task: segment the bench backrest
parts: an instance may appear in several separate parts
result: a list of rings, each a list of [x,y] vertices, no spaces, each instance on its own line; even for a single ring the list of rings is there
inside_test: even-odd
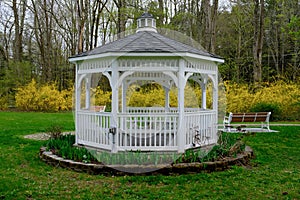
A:
[[[230,113],[229,117],[229,121],[234,122],[268,122],[271,114],[271,112],[259,112],[255,113]]]
[[[106,107],[107,106],[91,106],[90,109],[91,111],[100,112],[104,112]]]

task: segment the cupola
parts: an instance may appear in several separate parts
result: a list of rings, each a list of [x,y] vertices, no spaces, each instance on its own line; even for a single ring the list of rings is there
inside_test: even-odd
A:
[[[145,31],[150,31],[157,32],[156,27],[156,21],[153,16],[149,13],[143,13],[137,20],[137,26],[138,28],[136,32]]]

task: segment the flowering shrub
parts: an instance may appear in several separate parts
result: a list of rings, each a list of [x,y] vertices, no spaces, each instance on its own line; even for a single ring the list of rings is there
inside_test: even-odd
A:
[[[221,86],[225,88],[225,95],[219,89],[219,108],[226,107],[226,112],[239,112],[262,111],[272,111],[272,119],[293,120],[300,120],[300,86],[295,83],[288,83],[281,81],[273,83],[265,83],[261,87],[253,89],[249,85],[236,83],[227,81]],[[72,109],[72,99],[74,89],[58,91],[55,84],[47,84],[39,87],[33,79],[28,85],[18,88],[15,98],[16,100],[16,105],[19,110],[30,111],[63,111]],[[165,93],[163,88],[158,84],[153,87],[140,87],[136,85],[131,85],[127,91],[127,105],[134,107],[144,107],[159,106],[164,107],[165,103]],[[185,107],[201,107],[201,99],[202,93],[200,87],[187,84],[185,90]],[[105,92],[98,87],[91,89],[91,102],[95,105],[106,105],[108,112],[111,104],[111,92]],[[178,103],[177,94],[177,88],[173,87],[170,91],[170,107],[177,107]],[[212,86],[210,82],[207,86],[207,108],[212,108]],[[85,89],[83,86],[82,91],[82,97],[81,101],[85,104]],[[118,97],[122,97],[121,92]]]
[[[226,95],[227,103],[227,112],[249,112],[250,109],[253,104],[254,94],[250,93],[250,90],[248,85],[239,85],[236,83],[225,82]]]
[[[164,89],[160,86],[157,87],[149,90],[138,90],[136,85],[133,85],[128,89],[127,94],[127,100],[128,106],[137,107],[148,107],[157,106],[164,107],[165,105],[165,93]],[[199,87],[193,88],[192,86],[188,85],[187,85],[185,89],[185,107],[199,107],[200,104],[201,106],[201,91]],[[171,88],[169,96],[170,96],[170,107],[177,107],[178,105],[178,99],[177,97],[178,93],[177,88],[173,87],[174,88]],[[208,105],[212,104],[212,100],[208,101]]]
[[[72,91],[58,91],[55,84],[47,85],[49,84],[39,87],[34,79],[29,84],[23,87],[18,88],[15,98],[16,100],[16,105],[19,110],[30,111],[50,111],[52,112],[57,111],[72,110]]]
[[[239,85],[235,83],[226,82],[225,87],[226,87],[227,107],[227,112],[248,112],[256,108],[256,111],[259,104],[269,105],[271,108],[276,110],[275,115],[278,114],[277,119],[292,120],[300,119],[299,110],[300,112],[300,86],[295,83],[288,83],[281,81],[273,83],[266,83],[261,87],[255,90],[251,89],[248,85],[241,84]]]
[[[8,108],[8,102],[9,100],[6,94],[6,96],[2,95],[4,96],[0,96],[0,110],[4,110]]]
[[[143,107],[160,106],[164,107],[165,101],[165,97],[164,90],[160,87],[146,91],[142,90],[140,90],[134,91],[136,90],[135,86],[132,86],[132,88],[130,88],[130,93],[127,94],[127,98],[128,106],[135,107]]]
[[[110,91],[105,92],[98,86],[97,88],[93,88],[91,89],[94,95],[92,96],[91,101],[94,102],[94,105],[106,105],[106,111],[109,111],[111,106],[111,98],[112,92]]]

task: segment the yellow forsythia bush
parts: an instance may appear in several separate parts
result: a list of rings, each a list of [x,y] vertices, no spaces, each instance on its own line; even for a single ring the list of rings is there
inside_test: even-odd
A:
[[[17,88],[17,92],[15,97],[16,101],[16,105],[19,110],[30,111],[50,111],[52,112],[59,111],[72,110],[72,100],[73,90],[64,90],[60,92],[55,88],[57,88],[55,84],[46,84],[42,86],[38,86],[35,80],[32,80],[29,84],[23,87]]]
[[[227,112],[249,112],[253,104],[254,94],[250,93],[250,90],[248,85],[234,83],[226,82],[224,83],[226,91],[227,108]]]
[[[300,119],[300,85],[295,83],[287,83],[282,81],[278,81],[273,83],[264,83],[262,87],[253,89],[248,84],[238,84],[233,82],[225,81],[223,86],[225,91],[219,89],[219,108],[226,108],[226,112],[249,112],[254,108],[262,108],[267,105],[279,109],[277,115],[277,119],[290,120]],[[72,109],[72,100],[74,88],[68,90],[58,91],[55,84],[47,84],[40,86],[33,79],[28,85],[18,88],[15,98],[16,100],[16,105],[19,110],[30,111],[64,111]],[[146,107],[159,106],[164,107],[165,103],[165,93],[163,88],[159,84],[151,89],[145,89],[141,88],[137,85],[131,85],[127,91],[127,105],[134,107]],[[194,86],[187,84],[185,90],[185,107],[201,107],[201,100],[202,92],[199,86]],[[109,111],[111,100],[111,92],[105,92],[98,87],[91,89],[91,103],[95,105],[106,105]],[[170,107],[177,107],[178,103],[177,97],[178,91],[175,87],[170,90]],[[212,108],[212,86],[208,83],[207,90],[207,108]],[[81,101],[84,102],[84,93],[85,89],[83,88]],[[121,97],[121,89],[118,97]]]
[[[280,112],[282,120],[283,119],[299,119],[300,115],[300,86],[294,83],[288,83],[281,81],[279,81],[274,83],[268,84],[262,88],[255,92],[253,103],[255,105],[262,102],[267,103],[273,104],[278,106],[281,112]]]
[[[127,100],[128,106],[135,107],[164,107],[165,105],[165,93],[164,89],[160,86],[156,88],[146,91],[140,90],[136,91],[138,86],[134,85],[133,85],[128,89],[127,94]],[[185,88],[185,107],[199,107],[200,104],[201,106],[201,91],[199,87],[193,88],[192,86],[188,85]],[[177,98],[178,93],[177,88],[173,87],[170,91],[169,96],[170,94],[170,107],[177,107],[178,105],[178,96]],[[212,102],[211,99],[208,103],[209,107],[212,103]]]
[[[93,87],[91,90],[93,93],[94,94],[92,98],[91,99],[92,102],[94,102],[94,105],[106,105],[106,107],[109,107],[111,104],[111,98],[112,92],[108,91],[109,92],[104,92],[98,85],[98,87],[94,89]]]
[[[280,115],[280,119],[288,120],[291,119],[300,119],[300,86],[295,83],[287,83],[282,81],[278,81],[273,83],[264,83],[263,86],[253,91],[248,85],[242,84],[238,84],[229,82],[225,82],[226,93],[227,105],[227,112],[248,112],[254,107],[259,104],[267,104],[272,105],[279,108]]]
[[[152,107],[150,106],[160,107],[160,106],[164,107],[165,103],[165,97],[164,90],[159,86],[148,91],[147,92],[142,89],[138,89],[140,88],[136,85],[132,85],[132,86],[128,88],[126,97],[128,106],[133,107]]]
[[[8,108],[8,102],[9,100],[7,96],[1,96],[0,94],[0,110],[4,110]]]

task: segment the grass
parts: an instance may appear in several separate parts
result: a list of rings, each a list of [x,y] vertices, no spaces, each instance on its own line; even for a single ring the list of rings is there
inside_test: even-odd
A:
[[[253,148],[256,156],[252,163],[254,168],[248,169],[241,167],[235,167],[225,172],[191,174],[172,176],[124,176],[120,177],[96,175],[96,176],[48,166],[39,159],[38,152],[44,141],[36,141],[22,138],[25,135],[44,131],[53,124],[59,124],[65,131],[74,130],[72,113],[32,113],[0,112],[0,199],[143,199],[262,199],[300,199],[300,127],[285,126],[271,128],[281,131],[277,133],[259,133],[245,138],[246,143]]]

